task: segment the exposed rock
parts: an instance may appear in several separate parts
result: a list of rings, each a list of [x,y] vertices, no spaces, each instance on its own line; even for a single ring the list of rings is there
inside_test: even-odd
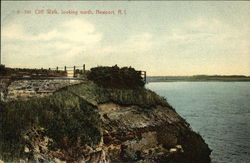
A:
[[[27,100],[34,97],[43,97],[52,95],[53,93],[54,92],[64,87],[75,84],[78,84],[82,82],[82,80],[74,80],[58,79],[54,78],[54,79],[24,80],[20,80],[4,79],[0,79],[1,84],[0,85],[0,89],[1,101],[5,101],[5,102],[9,101],[20,100]]]
[[[176,158],[178,158],[180,152],[182,159],[177,159],[177,162],[209,162],[209,157],[210,151],[206,144],[201,140],[195,144],[191,145],[181,140],[186,136],[182,134],[192,135],[193,141],[200,138],[196,136],[185,121],[173,110],[166,107],[159,106],[146,110],[137,106],[122,106],[111,103],[103,104],[98,106],[102,121],[103,121],[103,127],[105,131],[104,136],[104,144],[109,146],[108,151],[111,161],[115,162],[119,161],[120,162],[161,162],[161,157],[163,161],[173,157],[173,152]],[[185,151],[193,151],[193,149],[197,149],[201,151],[200,153],[194,153],[197,154],[196,158],[189,159],[189,156],[185,155]],[[199,154],[204,154],[205,157],[199,156]],[[185,150],[181,147],[185,147]]]
[[[48,103],[42,103],[45,105],[43,109],[47,107],[54,107],[60,111],[58,107],[67,106],[64,108],[69,110],[66,115],[71,114],[70,109],[74,112],[76,107],[79,108],[87,106],[97,109],[98,116],[100,115],[101,126],[99,127],[101,140],[98,145],[92,143],[81,145],[81,141],[76,134],[77,140],[74,140],[74,146],[67,145],[72,141],[70,137],[64,136],[63,141],[66,147],[52,149],[49,144],[55,141],[45,133],[47,129],[42,126],[36,126],[23,132],[22,139],[25,139],[25,145],[22,150],[25,156],[24,161],[28,161],[63,162],[102,163],[122,162],[151,163],[206,163],[210,162],[209,156],[211,151],[200,135],[196,133],[190,128],[188,123],[181,117],[177,113],[169,104],[160,97],[151,91],[145,89],[135,90],[117,90],[101,88],[90,82],[86,82],[79,85],[76,85],[60,91],[51,96],[55,98],[52,100],[48,99]],[[18,94],[25,97],[28,91],[30,96],[36,96],[37,92],[42,89],[55,89],[48,83],[41,84],[35,83],[31,84],[30,82],[23,82],[22,84],[12,83],[8,93],[9,95],[14,94],[12,97]],[[37,117],[37,121],[42,120],[43,117]],[[48,113],[54,114],[55,113],[48,109]],[[91,124],[90,128],[97,124]],[[83,101],[87,105],[82,105]],[[66,123],[62,120],[61,124]],[[73,100],[66,99],[70,97]],[[73,121],[75,119],[68,119]],[[21,92],[25,89],[25,92]]]

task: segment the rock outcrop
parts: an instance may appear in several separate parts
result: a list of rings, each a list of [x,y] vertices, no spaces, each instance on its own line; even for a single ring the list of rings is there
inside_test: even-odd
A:
[[[72,80],[60,78],[54,78],[48,79],[50,78],[44,79],[24,79],[16,80],[5,78],[7,79],[0,79],[0,84],[1,82],[0,89],[0,100],[5,102],[9,101],[20,100],[26,100],[30,98],[37,97],[43,97],[52,95],[53,93],[63,87],[80,83],[83,80]]]
[[[189,126],[173,109],[158,105],[146,110],[138,106],[122,106],[112,103],[98,105],[99,112],[103,123],[103,131],[104,129],[103,137],[105,146],[107,146],[110,159],[114,162],[144,162],[146,163],[153,162],[209,162],[209,156],[210,150],[199,135],[193,132],[189,127]]]
[[[20,156],[22,158],[12,158],[12,160],[22,160],[27,161],[34,160],[38,161],[40,160],[54,162],[69,162],[110,163],[115,162],[160,163],[206,163],[210,162],[210,155],[211,151],[200,135],[194,132],[186,121],[176,113],[176,112],[167,102],[167,101],[153,92],[144,88],[134,90],[110,89],[100,87],[90,81],[86,81],[80,84],[67,87],[56,92],[51,96],[38,99],[37,104],[33,104],[31,100],[16,103],[14,102],[1,104],[3,109],[21,109],[14,106],[27,106],[27,102],[32,109],[36,106],[38,110],[45,109],[46,113],[38,115],[35,122],[29,122],[36,124],[31,127],[23,129],[19,136],[22,143],[19,150],[24,154]],[[49,126],[55,124],[46,124],[46,116],[61,113],[60,107],[68,110],[67,114],[62,115],[70,118],[64,121],[58,118],[58,120],[61,126],[77,117],[78,112],[85,116],[97,113],[100,124],[96,125],[96,121],[91,124],[89,120],[82,123],[86,125],[83,131],[90,133],[89,135],[83,135],[83,137],[74,134],[82,134],[75,128],[72,129],[71,137],[66,135],[62,137],[62,141],[57,137],[53,138],[53,133]],[[7,121],[15,113],[0,109],[5,117],[1,117],[2,121]],[[84,107],[93,108],[96,111],[87,115]],[[84,145],[82,139],[91,135],[96,137],[95,141],[87,138]],[[56,141],[64,143],[64,146],[55,146],[52,148],[50,144],[57,143]],[[77,126],[81,120],[81,116],[79,120],[71,123]],[[1,160],[8,161],[8,158],[1,156]],[[99,132],[90,130],[93,128],[97,128]],[[53,108],[57,109],[46,111],[47,108]],[[61,134],[64,134],[64,130],[58,130]],[[43,105],[42,109],[39,105]],[[90,117],[82,117],[83,119]]]

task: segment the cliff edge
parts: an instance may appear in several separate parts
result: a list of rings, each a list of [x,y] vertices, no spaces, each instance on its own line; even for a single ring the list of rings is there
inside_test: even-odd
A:
[[[144,88],[132,89],[134,90],[124,89],[104,88],[97,85],[90,81],[82,82],[84,83],[66,87],[56,92],[51,96],[47,97],[30,99],[27,101],[14,101],[1,104],[1,143],[0,155],[2,161],[16,161],[21,159],[25,161],[36,160],[40,161],[45,160],[53,162],[63,161],[72,162],[144,162],[173,162],[182,163],[186,162],[203,163],[210,162],[209,156],[211,151],[200,135],[191,130],[188,123],[181,117],[176,112],[167,102],[167,101],[153,92]]]
[[[0,101],[0,161],[13,162],[66,162],[99,163],[125,162],[146,163],[206,163],[210,162],[210,155],[211,151],[200,135],[194,132],[186,121],[176,113],[166,100],[150,90],[143,88],[144,84],[141,79],[140,73],[131,68],[121,68],[115,67],[99,67],[92,69],[85,80],[78,84],[67,86],[60,89],[54,92],[49,96],[27,96],[18,98],[14,100]],[[32,86],[34,84],[39,88],[39,82],[34,81],[30,81]]]

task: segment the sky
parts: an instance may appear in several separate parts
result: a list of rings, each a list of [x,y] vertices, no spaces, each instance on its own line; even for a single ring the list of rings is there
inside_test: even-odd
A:
[[[211,1],[154,1],[121,1],[123,2],[113,1],[107,2],[97,1],[93,2],[87,1],[82,2],[78,1],[71,2],[67,1],[42,2],[22,1],[1,1],[1,47],[2,63],[9,67],[46,68],[59,66],[71,66],[75,65],[79,66],[85,64],[87,69],[97,66],[131,66],[139,70],[146,70],[147,74],[152,76],[167,75],[196,75],[200,74],[215,75],[245,75],[250,76],[250,2],[244,1],[240,2],[234,1],[219,2]],[[111,14],[96,14],[96,10],[105,11],[114,11],[115,15]],[[48,9],[56,10],[58,14],[47,14]],[[62,14],[70,10],[79,12],[77,14]],[[80,11],[90,11],[94,14],[80,14]],[[122,14],[118,14],[118,10],[122,11]],[[44,13],[40,12],[44,9]]]

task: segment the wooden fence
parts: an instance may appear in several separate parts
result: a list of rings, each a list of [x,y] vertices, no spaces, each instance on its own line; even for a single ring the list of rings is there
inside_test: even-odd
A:
[[[63,67],[49,68],[49,70],[58,71],[62,71],[66,72],[68,77],[74,77],[74,78],[78,76],[79,75],[84,74],[86,73],[85,64],[82,65],[84,66],[75,66],[69,67],[65,66]]]
[[[139,71],[141,74],[142,79],[144,83],[148,82],[146,80],[146,71]]]
[[[0,78],[6,78],[12,77],[10,78],[24,79],[22,78],[29,79],[27,78],[33,79],[38,78],[36,79],[46,78],[50,78],[50,79],[54,77],[59,78],[72,78],[78,79],[76,78],[81,78],[82,75],[86,73],[85,63],[81,66],[77,66],[67,67],[68,66],[52,68],[44,69],[45,68],[37,69],[28,69],[12,68],[8,68],[2,67],[3,71],[6,71],[6,76],[4,75],[0,75]],[[144,83],[146,83],[146,71],[138,71],[140,74]]]
[[[50,68],[47,70],[52,71],[62,71],[66,72],[67,76],[67,77],[71,77],[76,78],[80,75],[85,74],[86,72],[85,64],[82,65],[84,66],[76,66],[68,67],[66,66],[62,67]],[[144,83],[146,83],[147,82],[146,77],[147,79],[146,72],[147,71],[137,71],[141,73],[140,74]],[[42,67],[41,69],[43,69]]]

